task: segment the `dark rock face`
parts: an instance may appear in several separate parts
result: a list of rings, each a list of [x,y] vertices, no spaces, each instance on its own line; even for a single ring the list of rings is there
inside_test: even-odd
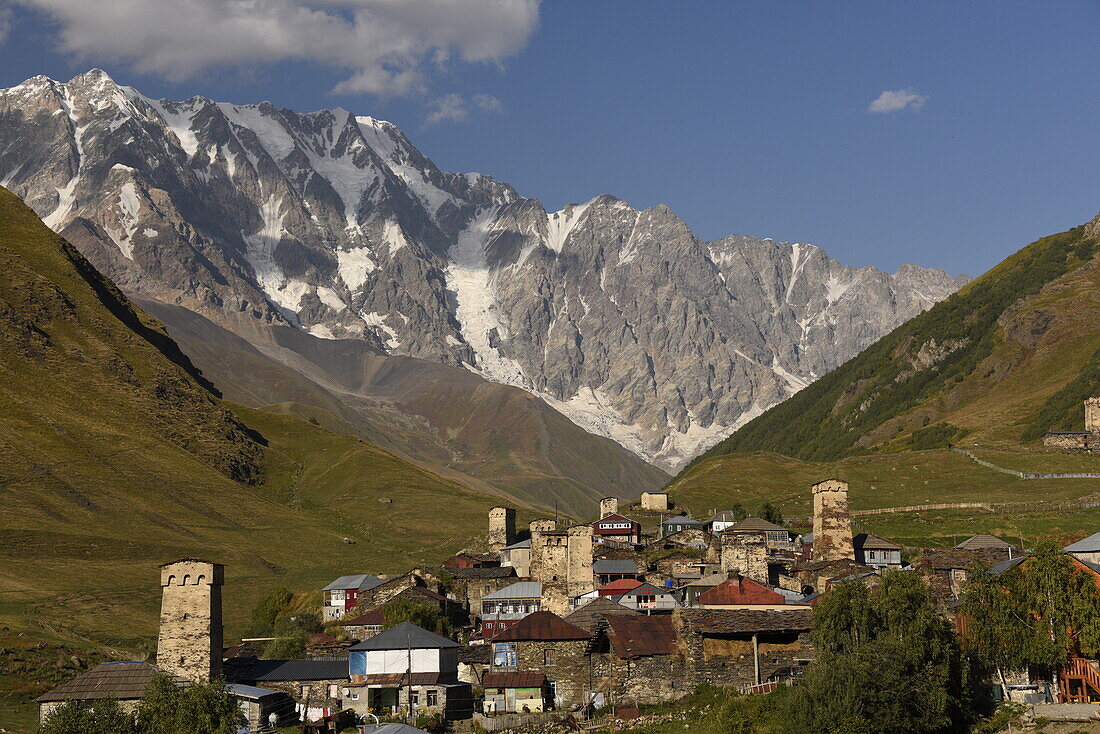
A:
[[[318,337],[360,339],[387,353],[467,366],[492,380],[520,386],[542,396],[580,425],[669,470],[855,354],[894,327],[952,293],[967,281],[936,270],[904,265],[897,273],[840,265],[815,246],[735,236],[704,243],[664,205],[641,212],[608,195],[552,213],[487,175],[442,173],[391,123],[332,109],[303,115],[264,104],[237,106],[196,97],[184,102],[154,101],[94,70],[63,84],[40,76],[0,93],[0,184],[10,188],[126,291],[185,306],[224,323],[244,317],[298,327]]]

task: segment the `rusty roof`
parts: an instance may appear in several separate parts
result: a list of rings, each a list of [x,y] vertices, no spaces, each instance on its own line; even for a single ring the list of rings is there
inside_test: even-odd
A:
[[[546,679],[544,673],[537,671],[522,671],[518,672],[487,672],[483,675],[482,682],[483,688],[542,688],[545,684]]]
[[[933,570],[970,569],[981,563],[989,565],[1005,560],[1008,556],[1008,548],[985,547],[972,549],[942,549],[929,551],[915,564],[919,567],[928,568]]]
[[[611,616],[630,616],[637,615],[637,612],[606,597],[598,597],[577,609],[565,617],[565,621],[589,632],[595,632],[601,622]]]
[[[397,687],[407,685],[432,685],[440,682],[440,672],[428,672],[426,673],[411,673],[411,679],[409,673],[395,673],[371,674],[361,677],[356,677],[356,681],[361,685],[379,685],[385,687]]]
[[[493,642],[514,641],[548,641],[587,640],[591,634],[585,630],[571,624],[549,611],[540,611],[528,615],[519,622],[493,638]]]
[[[667,655],[675,652],[676,635],[671,616],[664,615],[650,616],[635,615],[633,616],[613,616],[607,618],[608,630],[608,637],[616,654],[621,658],[626,659],[659,655]]]
[[[620,579],[608,583],[598,588],[598,594],[601,596],[614,596],[623,594],[646,584],[636,579]]]
[[[382,608],[380,607],[364,614],[351,618],[346,618],[339,623],[340,626],[380,626],[384,624],[384,614]]]
[[[708,610],[686,609],[677,612],[699,632],[706,634],[733,634],[758,632],[809,631],[812,625],[812,611],[807,609],[767,610],[744,609],[726,610],[712,609]]]
[[[696,599],[700,605],[773,605],[785,603],[785,597],[764,585],[745,577],[729,578],[699,595]]]
[[[110,698],[118,700],[132,700],[141,698],[152,679],[159,671],[154,665],[140,661],[103,663],[47,692],[36,698],[36,702],[53,702],[73,700],[82,701]],[[170,676],[177,685],[185,685],[189,682],[178,676]]]

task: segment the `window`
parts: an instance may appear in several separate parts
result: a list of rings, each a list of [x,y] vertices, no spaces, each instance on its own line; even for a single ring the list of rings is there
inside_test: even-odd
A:
[[[516,667],[518,663],[517,660],[517,654],[516,643],[512,642],[502,642],[493,644],[493,667]]]
[[[409,701],[411,706],[415,706],[419,705],[419,691],[413,690],[409,692]]]
[[[556,650],[548,648],[544,650],[544,665],[549,666],[554,665],[556,656]]]
[[[328,697],[334,699],[338,698],[339,694],[339,686],[335,684],[328,684]]]
[[[656,599],[655,595],[649,594],[638,594],[636,597],[638,607],[654,607],[656,604]]]
[[[426,694],[427,707],[434,707],[438,705],[438,692],[435,690],[428,690]]]
[[[359,694],[357,693],[351,693],[349,696],[350,700],[354,700],[355,701],[359,700]]]

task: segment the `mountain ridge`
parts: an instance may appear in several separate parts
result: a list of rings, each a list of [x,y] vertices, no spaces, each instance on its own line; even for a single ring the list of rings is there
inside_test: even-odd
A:
[[[665,205],[639,211],[609,194],[553,212],[485,174],[443,173],[393,124],[341,110],[298,114],[269,104],[236,105],[195,97],[183,102],[150,99],[96,70],[62,84],[40,76],[0,93],[0,177],[56,229],[63,232],[125,291],[187,306],[225,324],[224,313],[244,314],[266,323],[294,325],[322,338],[357,338],[382,351],[455,365],[536,393],[585,429],[611,438],[648,461],[669,469],[799,389],[965,282],[940,271],[910,266],[893,273],[842,266],[817,247],[735,235],[704,243]]]

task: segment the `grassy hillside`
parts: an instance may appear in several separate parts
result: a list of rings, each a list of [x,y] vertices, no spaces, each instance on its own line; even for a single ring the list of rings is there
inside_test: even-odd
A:
[[[397,572],[412,564],[433,562],[466,545],[485,528],[485,512],[499,500],[432,473],[374,445],[297,418],[232,405],[219,399],[158,323],[128,301],[68,244],[53,234],[15,197],[0,189],[0,472],[0,728],[31,720],[30,698],[95,659],[142,657],[153,650],[159,600],[158,564],[184,556],[201,556],[226,564],[225,608],[228,638],[238,635],[256,598],[273,583],[301,590],[316,589],[336,575],[351,572]],[[336,417],[318,411],[317,422],[340,429]]]
[[[1081,427],[1081,399],[1100,390],[1100,269],[1098,265],[1100,217],[1093,222],[1032,243],[931,310],[907,322],[844,365],[751,422],[698,458],[696,462],[731,453],[769,451],[806,460],[827,461],[865,453],[936,447],[963,440],[1005,448],[1034,445],[1048,427],[1063,428]]]

